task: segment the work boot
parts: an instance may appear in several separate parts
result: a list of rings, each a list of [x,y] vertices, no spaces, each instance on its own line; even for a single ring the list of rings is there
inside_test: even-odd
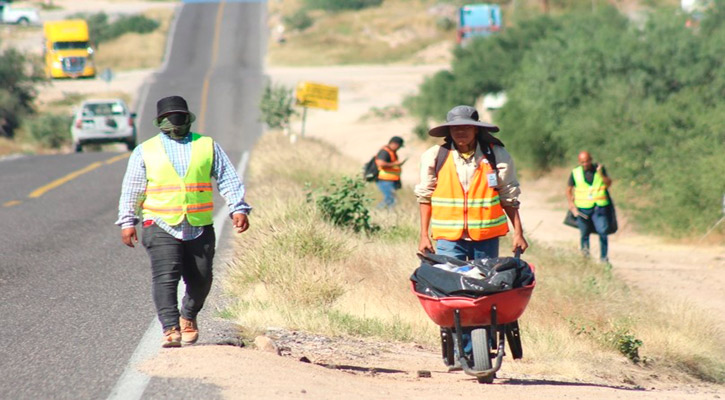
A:
[[[181,339],[182,337],[179,328],[175,327],[166,330],[163,334],[162,343],[162,348],[181,347]]]
[[[181,337],[181,342],[186,345],[187,344],[194,344],[198,339],[198,327],[195,319],[187,319],[183,317],[180,317]]]

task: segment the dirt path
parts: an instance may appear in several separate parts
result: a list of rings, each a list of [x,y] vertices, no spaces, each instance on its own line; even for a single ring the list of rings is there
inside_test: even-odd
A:
[[[725,246],[720,246],[672,243],[667,240],[636,233],[626,221],[626,213],[620,217],[620,231],[609,238],[609,257],[615,272],[633,286],[652,293],[661,298],[690,304],[709,313],[711,319],[725,329],[725,289]],[[524,180],[521,212],[528,236],[548,245],[557,247],[578,248],[579,235],[577,230],[566,226],[562,223],[566,210],[566,201],[564,193],[568,171],[563,170],[538,180]],[[598,237],[594,234],[591,238],[592,254],[597,255],[599,251]],[[612,189],[612,196],[616,199],[616,176]]]

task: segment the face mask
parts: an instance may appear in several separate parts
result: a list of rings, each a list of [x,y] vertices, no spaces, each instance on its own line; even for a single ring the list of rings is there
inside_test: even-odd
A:
[[[163,118],[158,124],[158,126],[163,133],[168,135],[171,139],[178,140],[185,138],[188,134],[190,130],[191,124],[187,121],[189,121],[188,115],[182,114],[172,114]],[[181,122],[181,124],[176,124],[172,122],[172,119],[177,122]],[[179,116],[183,117],[183,119],[176,118]]]

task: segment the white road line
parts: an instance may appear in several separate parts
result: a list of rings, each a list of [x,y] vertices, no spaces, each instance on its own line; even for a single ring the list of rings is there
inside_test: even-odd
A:
[[[230,218],[228,212],[223,212],[219,211],[214,219],[214,224],[215,232],[217,232],[216,239],[216,247],[220,246],[219,245],[221,236],[225,222]],[[250,154],[249,151],[245,151],[242,156],[237,171],[239,177],[243,179]]]
[[[125,368],[123,373],[109,395],[108,400],[137,400],[141,398],[150,381],[151,377],[137,370],[137,368],[141,363],[158,355],[160,347],[162,332],[160,323],[158,319],[154,318],[147,329]],[[216,246],[218,247],[222,235],[225,222],[229,218],[227,210],[219,210],[214,217],[214,224],[216,235]],[[237,171],[239,175],[243,179],[250,156],[250,151],[245,151],[242,156]],[[178,292],[178,300],[180,305],[186,287],[181,280]]]

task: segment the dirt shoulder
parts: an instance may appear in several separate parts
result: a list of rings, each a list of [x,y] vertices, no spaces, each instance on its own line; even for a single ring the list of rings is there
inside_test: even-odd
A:
[[[163,352],[140,367],[144,372],[156,377],[196,379],[219,386],[225,398],[238,398],[393,399],[420,399],[448,397],[505,396],[546,399],[577,398],[626,399],[687,399],[722,398],[725,394],[721,386],[674,383],[648,375],[647,371],[625,362],[612,367],[635,379],[619,382],[605,377],[583,381],[559,376],[531,375],[527,359],[515,362],[507,357],[494,385],[481,385],[461,372],[448,373],[436,349],[413,344],[382,343],[370,340],[329,338],[271,328],[267,335],[276,343],[277,351],[268,352],[230,346],[202,345]],[[336,112],[309,110],[304,134],[330,142],[347,155],[363,163],[393,135],[402,135],[407,141],[400,156],[411,158],[402,175],[407,186],[417,182],[418,157],[427,146],[410,135],[414,121],[406,117],[387,120],[371,117],[371,109],[400,104],[404,96],[415,91],[419,82],[442,67],[429,66],[351,67],[271,68],[267,71],[273,81],[293,85],[302,79],[340,86],[340,109]],[[665,298],[691,302],[699,307],[716,310],[724,300],[722,291],[717,290],[725,275],[722,248],[676,245],[634,233],[623,215],[621,232],[612,237],[610,245],[614,270],[631,284],[647,290],[671,289]],[[535,180],[522,177],[524,192],[522,213],[527,234],[540,244],[577,248],[577,231],[561,224],[565,209],[563,199],[566,171],[561,171],[551,176]],[[300,120],[293,124],[293,134],[301,135]],[[420,370],[431,371],[431,378],[417,377]],[[703,284],[697,276],[706,276],[708,282]]]
[[[615,273],[633,287],[652,293],[664,302],[681,302],[708,313],[713,322],[725,330],[725,290],[725,246],[720,246],[676,243],[672,241],[638,233],[628,221],[626,214],[619,210],[620,230],[609,238],[609,257]],[[523,190],[521,214],[528,236],[541,243],[549,246],[579,249],[579,232],[562,224],[566,211],[565,188],[569,170],[561,170],[537,180],[524,179],[522,185]],[[592,254],[599,255],[599,240],[594,234],[591,238]],[[616,175],[612,190],[613,199],[617,199]]]

